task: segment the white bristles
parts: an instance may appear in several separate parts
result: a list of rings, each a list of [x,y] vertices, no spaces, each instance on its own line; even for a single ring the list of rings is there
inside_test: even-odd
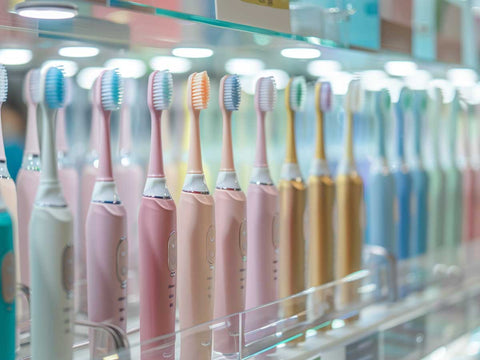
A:
[[[136,105],[137,95],[137,84],[135,80],[130,78],[128,78],[123,80],[123,88],[124,86],[123,95],[123,103],[124,105],[132,107]]]
[[[272,111],[275,105],[277,96],[277,91],[275,81],[271,75],[270,77],[263,77],[258,80],[259,84],[258,89],[258,104],[260,111]]]
[[[302,111],[305,105],[306,101],[307,86],[305,78],[303,76],[293,77],[290,87],[290,106],[293,111]]]
[[[0,103],[4,103],[7,99],[8,87],[8,77],[6,69],[3,65],[0,64]]]
[[[207,108],[210,96],[210,81],[207,73],[204,71],[194,75],[192,80],[191,91],[192,107],[197,110],[201,110]]]
[[[153,105],[156,110],[166,110],[170,107],[172,99],[173,87],[173,81],[172,74],[167,70],[159,71],[155,73],[153,81]]]
[[[30,97],[33,103],[37,104],[41,102],[42,96],[40,89],[40,70],[38,69],[34,69],[33,71],[32,69],[29,79],[29,84],[27,84]]]
[[[360,80],[355,79],[350,82],[346,96],[346,104],[347,110],[353,113],[361,112],[362,108],[364,99],[364,92],[361,86]]]

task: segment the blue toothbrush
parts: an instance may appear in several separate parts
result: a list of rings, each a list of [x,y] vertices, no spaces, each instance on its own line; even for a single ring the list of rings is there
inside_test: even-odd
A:
[[[427,248],[428,214],[428,187],[429,185],[428,174],[424,167],[422,155],[422,148],[423,124],[427,106],[427,94],[425,90],[413,90],[413,114],[414,146],[413,157],[411,167],[412,189],[412,215],[411,213],[412,229],[410,247],[410,252],[411,256],[420,256],[426,253]]]
[[[405,154],[405,112],[410,105],[411,99],[411,95],[408,89],[404,87],[400,91],[398,102],[394,106],[396,121],[395,144],[396,144],[395,155],[395,163],[393,173],[394,173],[396,189],[396,200],[398,208],[398,217],[396,227],[396,233],[397,247],[396,251],[397,259],[401,260],[409,257],[410,253],[410,215],[411,201],[412,183],[410,173],[406,163]]]
[[[390,96],[387,90],[383,89],[372,94],[373,108],[375,119],[376,132],[375,141],[375,155],[370,167],[370,175],[368,191],[368,225],[369,231],[368,236],[368,242],[373,245],[378,245],[384,247],[393,254],[395,250],[394,213],[395,181],[389,167],[386,154],[385,137],[385,124],[389,115],[391,102]]]

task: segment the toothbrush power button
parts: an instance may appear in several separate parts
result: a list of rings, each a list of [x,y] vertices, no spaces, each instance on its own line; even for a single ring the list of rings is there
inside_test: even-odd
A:
[[[117,277],[120,282],[122,286],[126,286],[126,284],[128,277],[128,243],[126,237],[122,237],[119,242],[117,246],[116,263]]]
[[[215,230],[213,226],[210,226],[207,232],[206,242],[207,258],[207,259],[210,264],[214,264],[215,262],[215,251],[216,253],[215,246]]]
[[[64,248],[62,259],[62,279],[64,288],[67,293],[71,293],[73,289],[74,285],[74,252],[72,246],[68,246]]]
[[[3,258],[1,266],[1,273],[2,295],[4,302],[9,304],[14,302],[15,296],[15,261],[13,252],[9,251]]]

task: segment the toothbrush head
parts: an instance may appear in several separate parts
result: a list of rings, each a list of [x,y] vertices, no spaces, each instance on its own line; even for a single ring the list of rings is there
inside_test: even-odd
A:
[[[0,103],[4,103],[7,99],[8,89],[8,77],[6,69],[4,66],[0,64]]]
[[[172,75],[167,69],[162,71],[155,71],[150,75],[148,87],[149,91],[148,102],[150,107],[157,111],[167,110],[170,106],[172,101],[173,85],[173,80]]]
[[[119,109],[122,103],[123,97],[123,85],[121,77],[118,69],[113,69],[111,70],[106,70],[101,76],[101,103],[103,110],[108,111],[114,111]]]
[[[56,67],[51,67],[46,69],[44,82],[44,101],[47,106],[52,109],[58,109],[63,107],[65,100],[65,80],[63,72],[60,68]]]
[[[398,104],[402,106],[404,108],[402,109],[407,109],[411,106],[412,100],[411,92],[408,88],[404,87],[402,87],[400,91],[398,102]]]
[[[257,81],[256,85],[255,98],[255,106],[257,110],[263,112],[272,111],[275,105],[277,96],[277,91],[275,82],[274,77],[271,76],[267,77],[260,77]]]
[[[424,90],[412,90],[412,106],[418,111],[426,111],[427,107],[427,92]]]
[[[67,107],[72,103],[73,99],[73,86],[72,79],[70,78],[65,78],[65,102],[64,107]]]
[[[287,87],[286,91],[286,95],[289,102],[289,107],[294,111],[301,111],[304,109],[306,101],[307,87],[305,78],[303,76],[299,76],[291,79]]]
[[[364,98],[364,92],[361,86],[360,80],[354,78],[349,84],[347,93],[345,99],[345,104],[348,111],[352,113],[359,113],[362,109]]]
[[[382,89],[375,93],[375,95],[376,111],[385,116],[388,112],[390,110],[391,104],[391,99],[390,92],[386,89]]]
[[[36,104],[40,103],[42,98],[40,88],[40,69],[33,69],[28,71],[24,80],[23,89],[23,99],[26,104],[30,102]]]
[[[229,75],[224,77],[223,82],[223,98],[220,99],[224,106],[227,111],[235,111],[239,109],[241,98],[241,88],[240,81],[238,75]]]
[[[189,77],[190,88],[191,106],[193,110],[202,110],[207,108],[210,96],[210,81],[207,73],[208,72],[204,71],[199,73],[194,73]]]
[[[123,80],[123,105],[131,107],[135,105],[137,97],[137,92],[135,79],[128,78]]]
[[[327,81],[323,81],[319,80],[316,84],[316,96],[317,106],[319,106],[320,110],[325,113],[331,111],[332,105],[332,100],[333,100],[331,83]]]

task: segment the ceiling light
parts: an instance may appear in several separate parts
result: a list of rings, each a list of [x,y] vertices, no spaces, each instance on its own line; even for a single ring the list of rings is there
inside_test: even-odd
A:
[[[145,63],[141,60],[137,59],[125,58],[115,58],[108,60],[105,64],[105,68],[117,68],[119,71],[122,77],[127,78],[139,78],[145,75],[146,71],[146,67]]]
[[[180,48],[176,48],[172,50],[172,54],[175,56],[179,57],[192,58],[204,58],[211,57],[214,53],[212,49],[206,48],[196,48],[182,47]]]
[[[408,76],[414,73],[417,69],[417,64],[411,61],[390,61],[385,63],[385,71],[392,76]]]
[[[320,50],[312,48],[286,48],[281,51],[281,55],[288,58],[301,59],[311,59],[319,57],[321,54]]]
[[[75,61],[67,60],[49,60],[43,63],[44,68],[45,67],[59,67],[63,69],[64,76],[67,77],[72,77],[77,73],[78,69],[78,65]]]
[[[385,88],[387,86],[387,82],[388,76],[384,71],[378,70],[367,70],[369,71],[364,71],[360,73],[360,78],[362,86],[365,90],[374,91],[378,91]]]
[[[78,46],[74,47],[64,47],[59,49],[58,54],[65,57],[75,57],[80,58],[93,57],[99,54],[99,50],[97,47],[87,46]]]
[[[150,67],[154,70],[168,70],[172,73],[183,73],[187,72],[191,69],[192,65],[190,60],[183,58],[176,57],[172,56],[155,56],[150,61]]]
[[[78,73],[77,78],[77,83],[81,88],[89,90],[92,86],[100,74],[106,68],[98,67],[88,67],[83,69]]]
[[[0,63],[6,65],[22,65],[30,62],[32,58],[32,51],[28,49],[0,49]]]
[[[338,61],[332,60],[315,60],[308,63],[307,70],[310,75],[318,77],[327,76],[329,73],[339,71],[341,70],[341,65]]]
[[[347,92],[350,81],[354,78],[353,74],[347,72],[341,71],[336,71],[338,72],[333,72],[329,74],[326,78],[326,79],[330,81],[332,86],[332,90],[333,94],[338,95],[345,95]]]
[[[254,95],[257,80],[261,77],[267,77],[271,76],[274,77],[275,82],[277,90],[283,90],[287,85],[290,77],[285,71],[278,69],[267,69],[256,73],[255,75],[243,76],[240,77],[241,86],[243,91],[248,94]]]
[[[78,9],[76,5],[72,3],[68,2],[60,1],[53,2],[45,1],[38,1],[28,0],[22,2],[15,5],[15,12],[19,15],[23,17],[38,19],[60,20],[65,19],[69,19],[74,17],[78,15]]]
[[[404,79],[405,83],[410,89],[415,90],[423,90],[427,89],[430,81],[431,81],[432,77],[432,76],[428,71],[424,70],[417,70],[409,76],[405,78]]]
[[[454,68],[447,71],[447,79],[451,81],[455,87],[466,87],[475,85],[478,79],[477,73],[473,69],[463,68]]]
[[[265,64],[262,60],[253,58],[232,58],[227,61],[225,65],[225,69],[228,73],[232,74],[245,75],[254,75],[256,74],[265,68]]]

